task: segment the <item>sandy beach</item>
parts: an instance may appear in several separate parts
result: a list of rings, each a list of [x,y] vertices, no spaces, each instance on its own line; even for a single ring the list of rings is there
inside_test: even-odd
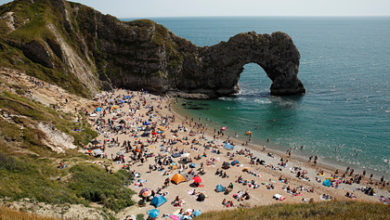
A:
[[[197,210],[202,212],[238,207],[249,207],[279,203],[292,203],[315,202],[326,200],[353,200],[379,202],[380,195],[389,199],[388,185],[379,180],[369,179],[367,173],[364,178],[361,173],[351,173],[351,169],[343,176],[346,170],[339,170],[336,175],[334,168],[313,163],[314,157],[311,163],[294,155],[290,157],[286,154],[267,148],[262,152],[263,147],[254,145],[242,146],[243,141],[229,138],[230,144],[226,145],[227,137],[221,134],[224,130],[214,131],[203,124],[180,115],[173,110],[172,105],[173,99],[140,92],[135,92],[124,90],[116,90],[112,92],[104,92],[95,97],[98,106],[85,106],[95,111],[89,111],[89,120],[99,133],[96,144],[90,144],[85,152],[103,158],[98,164],[105,166],[108,171],[112,170],[127,169],[135,175],[130,187],[136,194],[132,197],[135,202],[143,199],[138,194],[143,188],[148,188],[150,193],[163,195],[167,201],[157,208],[160,213],[158,218],[167,217],[173,214],[184,216],[186,209]],[[147,211],[156,208],[147,201],[144,206],[137,205],[124,209],[115,216],[120,219],[124,219],[128,216],[140,214],[147,216]],[[198,176],[201,180],[198,187],[194,187],[192,178],[178,184],[173,183],[171,179],[176,173],[185,176]],[[219,192],[214,191],[218,183],[230,190]],[[204,201],[197,201],[200,193],[206,196]],[[229,164],[229,169],[221,169],[224,162]],[[233,150],[229,150],[224,147],[235,146]],[[323,186],[329,183],[325,179],[329,179],[330,186]],[[96,151],[101,148],[102,152]],[[170,183],[164,185],[166,181]],[[232,188],[227,187],[232,184]]]

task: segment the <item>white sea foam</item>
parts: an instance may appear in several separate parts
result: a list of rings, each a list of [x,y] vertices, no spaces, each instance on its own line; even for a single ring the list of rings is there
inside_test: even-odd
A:
[[[261,99],[255,99],[254,102],[260,104],[271,104],[272,102],[273,101]]]

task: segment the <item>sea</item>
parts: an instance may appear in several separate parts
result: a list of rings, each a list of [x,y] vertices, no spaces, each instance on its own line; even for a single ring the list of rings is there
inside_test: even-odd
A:
[[[232,96],[209,100],[179,100],[177,107],[181,113],[206,122],[217,128],[226,126],[228,134],[246,140],[245,131],[252,131],[252,142],[282,151],[292,148],[292,154],[298,154],[305,157],[317,154],[321,163],[354,168],[358,170],[364,169],[378,177],[384,175],[388,180],[390,176],[390,17],[186,17],[184,18],[151,18],[156,22],[165,26],[178,36],[188,39],[198,46],[210,46],[229,39],[237,33],[255,31],[260,34],[281,31],[287,33],[293,40],[301,56],[298,76],[306,88],[306,95],[280,97],[270,95],[271,81],[259,65],[251,63],[245,65],[239,81],[240,92]]]

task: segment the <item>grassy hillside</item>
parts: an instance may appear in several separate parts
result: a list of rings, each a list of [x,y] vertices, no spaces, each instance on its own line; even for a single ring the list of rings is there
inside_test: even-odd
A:
[[[82,54],[77,46],[78,44],[75,39],[79,39],[72,33],[68,33],[64,27],[64,17],[59,9],[57,11],[54,1],[45,0],[41,0],[31,3],[31,1],[19,0],[0,6],[0,17],[8,12],[12,12],[14,30],[10,29],[6,23],[8,19],[0,19],[0,66],[17,69],[27,72],[25,73],[51,83],[58,85],[72,93],[80,95],[85,97],[90,96],[90,92],[81,82],[74,73],[69,72],[67,67],[64,63],[63,58],[57,55],[56,47],[59,47],[53,34],[48,28],[46,24],[53,24],[68,44],[72,46],[74,51],[82,58]],[[50,58],[54,65],[52,68],[37,63],[26,57],[23,51],[24,45],[32,41],[36,41],[43,45],[47,45],[57,56],[51,54]]]
[[[268,206],[264,206],[247,209],[238,209],[222,211],[216,211],[203,214],[195,219],[200,220],[215,220],[238,219],[254,220],[259,219],[315,219],[327,220],[342,219],[371,219],[375,220],[384,219],[389,219],[390,215],[390,206],[379,204],[355,202],[321,202],[323,203],[305,204],[281,204]]]
[[[68,150],[64,153],[59,154],[52,151],[44,144],[45,134],[37,128],[37,124],[42,122],[53,125],[56,129],[73,137],[75,145],[86,144],[97,135],[91,128],[85,119],[80,122],[74,122],[72,115],[54,110],[39,103],[28,99],[24,96],[9,92],[1,92],[0,97],[0,107],[2,114],[13,115],[8,117],[0,116],[0,197],[15,200],[29,198],[33,201],[43,202],[51,204],[83,204],[88,206],[90,202],[98,203],[104,208],[116,211],[133,204],[130,196],[134,193],[126,187],[128,183],[129,175],[125,170],[112,174],[107,173],[103,168],[92,164],[90,158],[74,150]],[[62,169],[57,168],[60,161],[64,161],[69,167]]]

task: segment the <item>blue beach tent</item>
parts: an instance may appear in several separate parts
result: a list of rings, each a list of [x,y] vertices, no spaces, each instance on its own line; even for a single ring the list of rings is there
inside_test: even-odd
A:
[[[156,208],[160,206],[166,202],[167,202],[167,199],[164,197],[160,195],[156,195],[152,200],[150,204],[156,207]]]
[[[325,179],[327,180],[324,180],[322,184],[325,186],[330,187],[331,185],[331,183],[329,179]]]
[[[220,184],[219,183],[216,187],[216,192],[220,192],[225,191],[226,188],[224,187]]]
[[[155,218],[159,215],[159,211],[156,209],[151,209],[153,210],[149,210],[148,209],[147,214],[150,216],[148,217]]]
[[[227,143],[224,145],[225,149],[232,150],[234,149],[234,145],[229,144],[231,143]]]
[[[194,215],[195,217],[201,215],[201,214],[200,210],[196,210],[194,213]]]

